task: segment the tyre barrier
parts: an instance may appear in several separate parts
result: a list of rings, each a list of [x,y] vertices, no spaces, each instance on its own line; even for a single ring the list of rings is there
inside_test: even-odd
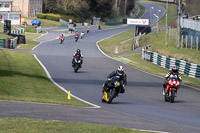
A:
[[[200,65],[199,65],[182,60],[177,59],[173,58],[170,58],[162,55],[155,52],[149,51],[142,49],[142,57],[143,59],[153,63],[153,64],[157,65],[161,67],[170,69],[174,66],[177,66],[179,69],[180,74],[183,74],[187,76],[192,78],[196,78],[200,79]]]

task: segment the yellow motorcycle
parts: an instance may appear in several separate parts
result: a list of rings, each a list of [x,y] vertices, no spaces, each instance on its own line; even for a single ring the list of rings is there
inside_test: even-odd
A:
[[[103,92],[102,98],[102,102],[111,103],[113,99],[117,96],[119,95],[117,94],[121,91],[122,83],[120,81],[120,77],[118,76],[114,76],[116,77],[113,77],[109,83],[104,87],[106,88]]]

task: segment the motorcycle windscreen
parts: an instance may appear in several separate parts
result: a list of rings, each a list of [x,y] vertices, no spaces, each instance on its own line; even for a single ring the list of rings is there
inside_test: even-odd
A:
[[[75,56],[75,62],[78,62],[80,60],[80,56]]]

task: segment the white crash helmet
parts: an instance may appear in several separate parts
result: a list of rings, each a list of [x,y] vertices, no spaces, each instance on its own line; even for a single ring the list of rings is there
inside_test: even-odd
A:
[[[119,76],[120,74],[120,76],[124,74],[124,68],[121,66],[120,65],[117,69],[117,71],[116,71]]]

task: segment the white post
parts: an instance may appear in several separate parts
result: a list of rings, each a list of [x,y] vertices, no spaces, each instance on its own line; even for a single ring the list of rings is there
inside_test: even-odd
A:
[[[155,14],[153,15],[156,17],[157,21],[157,30],[156,34],[158,35],[158,23],[159,17]]]
[[[153,11],[154,7],[151,7],[150,10],[150,22],[149,22],[151,26],[152,22],[152,17],[151,8]]]
[[[167,20],[168,8],[168,0],[167,0],[166,5],[166,29],[165,42],[165,44],[166,48],[168,44],[167,43],[167,39],[168,27]]]
[[[177,48],[179,48],[179,35],[180,21],[180,11],[181,9],[180,0],[179,0],[178,9],[178,19],[177,32]]]
[[[160,14],[161,10],[158,10],[157,13],[158,18],[157,23],[157,35],[159,31],[159,27],[158,22],[160,17],[159,16],[159,12]]]

